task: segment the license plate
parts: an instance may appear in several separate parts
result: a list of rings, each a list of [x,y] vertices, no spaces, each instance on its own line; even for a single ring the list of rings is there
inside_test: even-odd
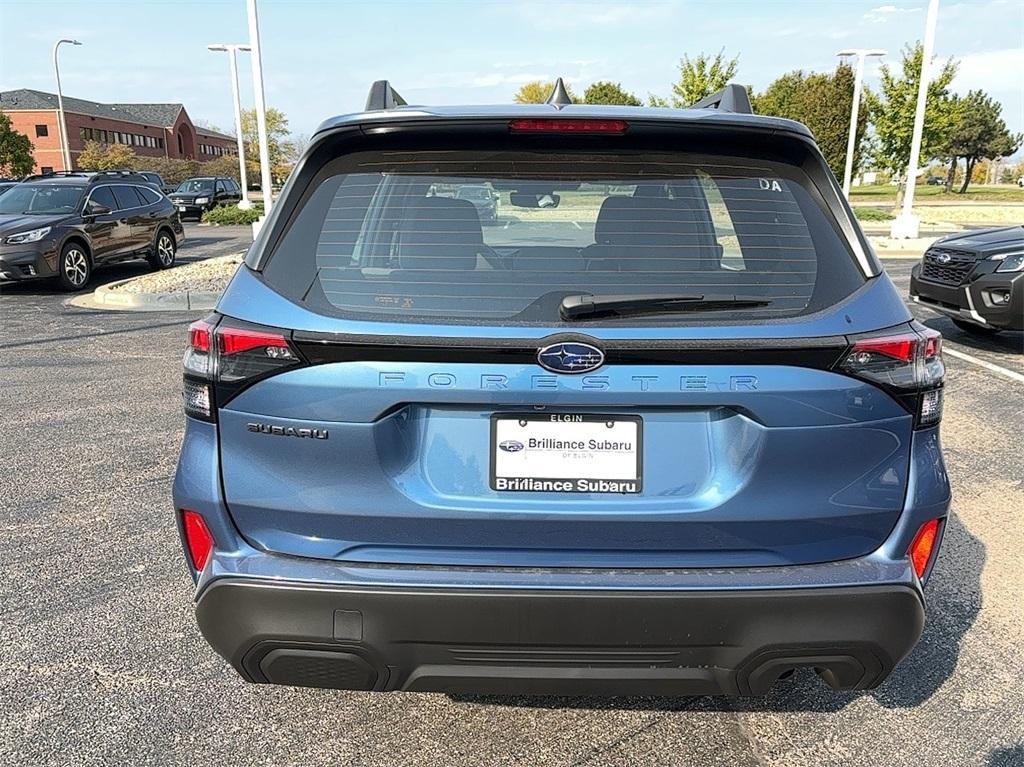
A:
[[[635,416],[532,413],[494,415],[491,419],[491,462],[490,483],[492,490],[508,492],[596,493],[635,494],[642,491],[642,419]]]
[[[186,206],[184,205],[178,205],[176,209],[180,212],[186,212]]]

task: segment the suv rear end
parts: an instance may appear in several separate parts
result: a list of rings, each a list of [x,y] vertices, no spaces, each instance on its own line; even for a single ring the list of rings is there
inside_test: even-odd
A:
[[[938,335],[915,323],[874,257],[806,129],[792,122],[712,109],[678,111],[539,105],[495,108],[375,110],[322,125],[215,313],[192,327],[185,362],[186,433],[174,488],[179,527],[197,587],[197,617],[206,639],[249,681],[352,689],[555,694],[761,694],[793,667],[814,667],[837,690],[877,686],[917,641],[924,621],[922,585],[934,561],[951,495],[939,447],[942,370]],[[483,228],[473,204],[456,196],[465,184],[497,189],[509,225]]]

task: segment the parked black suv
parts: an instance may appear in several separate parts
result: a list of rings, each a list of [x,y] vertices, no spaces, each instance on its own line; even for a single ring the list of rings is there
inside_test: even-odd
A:
[[[141,176],[165,195],[170,195],[177,188],[172,184],[170,184],[164,180],[160,174],[150,171],[138,171],[139,175]]]
[[[0,197],[0,279],[17,280],[56,278],[63,289],[76,292],[86,286],[96,266],[144,257],[154,269],[166,269],[174,265],[177,247],[184,238],[184,230],[174,206],[141,176],[130,172],[112,171],[96,173],[67,172],[30,177]]]
[[[200,219],[203,213],[220,205],[237,204],[241,199],[241,189],[233,179],[226,177],[196,177],[185,180],[169,196],[182,217],[191,216]]]
[[[950,316],[957,327],[968,332],[989,334],[1004,330],[1024,330],[1024,225],[969,231],[948,236],[936,241],[925,253],[920,263],[914,266],[911,274],[910,295],[915,302]]]

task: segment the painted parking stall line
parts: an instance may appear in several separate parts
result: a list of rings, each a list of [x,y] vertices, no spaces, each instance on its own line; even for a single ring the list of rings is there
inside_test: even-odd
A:
[[[959,359],[978,366],[997,374],[1003,376],[1019,383],[1024,383],[1024,374],[1011,370],[952,348],[947,340],[943,346],[943,354]]]

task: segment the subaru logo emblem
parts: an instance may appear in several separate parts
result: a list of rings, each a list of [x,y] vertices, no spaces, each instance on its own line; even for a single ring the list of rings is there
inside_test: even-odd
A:
[[[600,367],[604,362],[604,353],[596,347],[586,343],[576,342],[563,342],[546,346],[538,351],[538,361],[541,366],[550,371],[558,373],[580,374],[592,371]]]
[[[935,262],[942,264],[946,264],[950,262],[953,258],[947,253],[940,253],[935,256]]]
[[[500,443],[499,446],[503,451],[510,452],[518,452],[524,449],[524,444],[516,440],[505,440]]]

